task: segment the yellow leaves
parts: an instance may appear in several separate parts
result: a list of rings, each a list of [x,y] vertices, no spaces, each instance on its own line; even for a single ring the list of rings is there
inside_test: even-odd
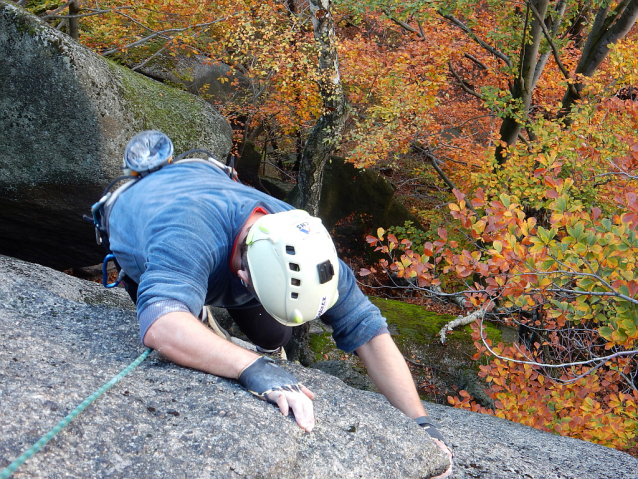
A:
[[[545,243],[542,239],[538,238],[532,238],[531,241],[532,245],[528,250],[530,254],[534,254],[539,253],[545,251]]]

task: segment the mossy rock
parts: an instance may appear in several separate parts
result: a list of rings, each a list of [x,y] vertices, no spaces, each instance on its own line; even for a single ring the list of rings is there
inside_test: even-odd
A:
[[[486,386],[478,376],[478,363],[471,359],[476,351],[471,337],[472,329],[469,325],[447,334],[445,345],[441,343],[437,333],[448,323],[456,318],[453,316],[431,312],[424,307],[395,300],[371,297],[371,301],[377,305],[386,319],[394,340],[408,362],[421,397],[430,401],[447,404],[447,396],[456,395],[460,389],[466,390],[483,406],[492,407],[492,401],[484,392]],[[358,378],[365,370],[359,358],[354,355],[346,354],[338,349],[328,332],[318,332],[311,335],[310,346],[318,362],[317,367],[322,368],[322,364],[326,364],[326,371],[337,376],[354,387],[369,390],[369,383]],[[487,322],[485,328],[490,339],[495,342],[501,341],[501,331]],[[334,367],[335,362],[340,362],[339,367]]]
[[[13,2],[0,1],[0,133],[0,253],[60,269],[77,268],[98,263],[104,257],[103,249],[95,244],[95,233],[91,224],[82,220],[82,215],[89,213],[91,205],[100,198],[106,185],[121,174],[122,155],[128,140],[144,128],[161,130],[172,138],[177,153],[193,148],[205,149],[224,160],[231,147],[232,131],[228,122],[207,102],[186,92],[174,89],[110,62],[39,19]]]
[[[371,301],[379,308],[390,325],[396,328],[398,334],[405,339],[418,341],[423,343],[440,342],[438,334],[445,325],[456,318],[451,315],[440,314],[428,311],[424,307],[396,300],[372,297]],[[447,336],[446,342],[451,343],[455,342],[472,344],[471,334],[472,330],[469,324],[455,331]],[[485,323],[485,328],[488,338],[497,344],[501,339],[501,332],[491,324]]]
[[[434,313],[421,306],[411,304],[400,301],[380,298],[370,298],[374,304],[378,306],[385,317],[395,340],[404,357],[408,360],[420,394],[425,399],[447,405],[447,397],[457,394],[459,390],[467,390],[482,406],[493,407],[492,401],[485,392],[486,385],[478,376],[478,363],[470,358],[477,352],[471,337],[472,331],[470,324],[447,334],[445,344],[441,343],[438,333],[447,323],[455,319],[455,316]],[[485,322],[484,326],[488,338],[497,343],[501,341],[501,332],[491,324]]]

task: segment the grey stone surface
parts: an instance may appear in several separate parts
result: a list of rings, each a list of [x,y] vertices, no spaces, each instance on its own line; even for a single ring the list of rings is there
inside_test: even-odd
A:
[[[292,364],[283,365],[316,392],[315,408],[318,426],[308,435],[272,406],[250,396],[237,383],[173,365],[154,354],[83,413],[14,474],[15,478],[103,477],[126,478],[405,478],[430,477],[446,461],[421,430],[392,407],[378,394],[352,389],[336,378]],[[100,286],[45,268],[0,255],[0,471],[83,400],[143,352],[138,340],[136,314],[123,290],[105,290]],[[455,454],[455,478],[609,479],[638,479],[638,461],[627,454],[574,439],[559,437],[505,420],[433,404],[426,404],[429,413],[438,421]]]
[[[249,95],[250,83],[246,78],[228,65],[220,62],[211,62],[209,57],[202,55],[188,55],[180,54],[172,55],[167,52],[159,55],[145,65],[136,70],[140,73],[163,82],[169,82],[181,85],[194,95],[202,95],[213,104],[223,104],[231,100],[240,101]]]
[[[374,384],[370,378],[365,374],[356,370],[353,366],[345,361],[337,360],[326,360],[314,363],[311,367],[336,377],[340,379],[350,386],[361,390],[379,392],[378,388]]]
[[[212,477],[217,478],[397,478],[429,477],[444,469],[446,460],[429,438],[411,421],[389,405],[382,396],[353,389],[331,376],[293,364],[284,365],[318,395],[314,403],[318,424],[311,434],[304,433],[290,417],[284,418],[276,408],[251,396],[234,382],[170,364],[154,353],[139,367],[85,411],[44,448],[15,473],[14,478],[57,478],[61,477],[172,478]],[[95,390],[135,359],[143,350],[139,343],[135,315],[123,290],[105,291],[100,286],[52,270],[0,256],[0,401],[0,469],[5,467]]]
[[[433,419],[443,425],[444,434],[448,437],[454,452],[455,473],[453,478],[478,478],[501,479],[523,478],[528,479],[638,479],[638,460],[628,454],[602,446],[575,439],[553,435],[539,430],[503,419],[436,404],[428,403],[426,408]]]
[[[121,174],[120,165],[125,144],[134,134],[145,129],[159,129],[171,137],[178,153],[193,148],[204,148],[224,160],[230,148],[232,131],[229,124],[210,104],[188,93],[164,85],[104,59],[38,19],[12,2],[0,0],[0,167],[0,253],[17,256],[61,269],[94,264],[100,260],[101,250],[92,246],[93,228],[81,218],[99,198],[108,182]]]

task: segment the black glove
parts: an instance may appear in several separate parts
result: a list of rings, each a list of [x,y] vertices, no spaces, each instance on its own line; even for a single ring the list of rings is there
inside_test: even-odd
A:
[[[254,361],[241,372],[238,378],[238,382],[252,394],[273,404],[277,404],[267,396],[272,392],[279,391],[302,392],[300,384],[295,377],[283,369],[275,365],[272,359],[264,357],[260,357]]]
[[[422,416],[415,419],[418,425],[424,428],[424,429],[428,434],[431,438],[439,440],[447,446],[447,444],[443,436],[437,428],[435,424],[432,422],[428,416]]]

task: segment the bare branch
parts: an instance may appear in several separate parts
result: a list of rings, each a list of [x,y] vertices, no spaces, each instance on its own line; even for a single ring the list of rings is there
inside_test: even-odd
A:
[[[450,191],[455,190],[453,189],[459,190],[456,186],[443,171],[439,166],[440,160],[432,153],[428,147],[424,147],[417,142],[413,142],[412,147],[418,151],[424,154],[437,173],[450,189]],[[467,203],[467,205],[472,212],[477,213],[474,209],[471,203]]]
[[[131,68],[131,70],[135,71],[143,67],[151,61],[158,56],[165,50],[166,50],[167,46],[165,45],[156,52],[146,59],[141,63]]]
[[[477,92],[473,89],[469,87],[466,83],[455,70],[452,66],[451,62],[448,62],[448,66],[450,71],[459,83],[459,84],[464,91],[469,94],[472,95],[481,100],[484,101],[485,99],[481,94]]]
[[[440,338],[441,343],[444,344],[446,340],[446,336],[447,332],[452,331],[455,327],[464,326],[471,323],[475,321],[480,317],[484,316],[486,312],[485,310],[481,308],[468,315],[464,316],[459,315],[455,320],[449,322],[442,328],[438,334]]]
[[[569,73],[563,64],[560,58],[560,55],[551,35],[546,26],[544,20],[540,15],[538,11],[531,1],[528,1],[528,4],[531,10],[539,24],[545,37],[551,48],[557,65],[566,80],[570,80],[571,78]],[[573,93],[576,94],[576,90],[573,84],[571,82],[568,88],[573,89]]]
[[[55,9],[55,10],[47,12],[47,13],[48,14],[39,16],[40,19],[46,20],[46,19],[54,17],[56,13],[65,9],[70,5],[73,0],[69,0],[69,1]]]
[[[529,142],[520,131],[518,134],[518,139],[522,141],[529,149],[531,146]]]
[[[478,44],[493,55],[504,62],[510,69],[513,65],[509,57],[477,36],[475,33],[456,17],[452,15],[444,14],[439,10],[436,12],[442,17],[446,19],[459,28]]]
[[[554,9],[554,11],[551,17],[552,23],[550,30],[551,38],[556,38],[561,24],[563,21],[567,5],[567,0],[559,0]],[[541,55],[536,65],[532,85],[535,88],[547,62],[550,55],[550,50]]]
[[[464,56],[469,59],[482,69],[484,70],[488,70],[488,67],[478,59],[474,56],[468,53],[465,53]]]
[[[555,364],[542,363],[531,360],[521,360],[503,356],[496,353],[484,339],[484,329],[482,317],[479,323],[481,336],[484,345],[490,353],[499,359],[510,362],[533,365],[545,368],[559,368],[588,365],[594,363],[599,363],[594,367],[593,367],[586,373],[574,380],[578,379],[585,376],[604,364],[605,362],[615,358],[636,355],[638,354],[638,350],[621,351],[602,357],[597,357],[589,360]]]
[[[417,21],[417,26],[418,24],[420,35],[421,33],[421,38],[425,38],[425,34],[423,29],[422,24],[420,21]]]
[[[225,20],[229,17],[209,22],[199,24],[191,25],[187,27],[170,29],[160,31],[156,31],[150,35],[130,44],[103,52],[101,56],[106,56],[117,52],[123,50],[135,47],[143,44],[154,38],[159,37],[166,39],[170,39],[169,33],[178,33],[201,27],[207,27]]]
[[[419,24],[420,31],[415,29],[405,22],[402,21],[393,16],[385,7],[382,11],[388,18],[402,28],[411,33],[415,34],[420,38],[425,38]]]
[[[40,19],[45,20],[56,18],[68,19],[71,18],[81,18],[112,13],[118,13],[119,10],[131,9],[136,8],[133,6],[123,6],[111,9],[105,9],[101,10],[93,9],[86,9],[89,13],[80,14],[74,15],[57,15],[54,13],[62,10],[72,2],[69,1],[68,3],[61,7],[45,15],[39,17]]]

